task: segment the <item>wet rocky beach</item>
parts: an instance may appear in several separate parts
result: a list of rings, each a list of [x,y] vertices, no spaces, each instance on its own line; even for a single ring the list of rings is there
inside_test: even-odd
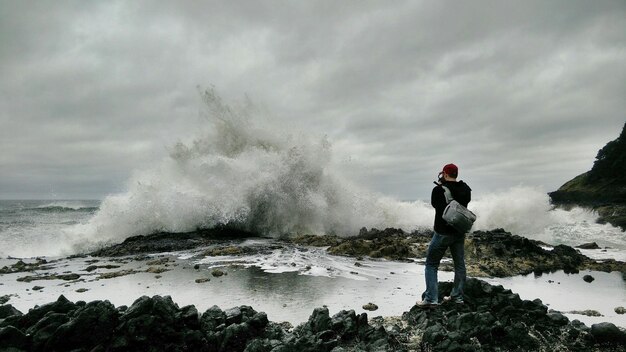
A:
[[[623,351],[626,340],[625,329],[609,322],[584,324],[565,311],[557,311],[538,299],[524,299],[506,287],[478,279],[468,279],[464,305],[445,303],[435,309],[423,310],[414,305],[419,293],[412,287],[421,284],[415,273],[424,256],[431,235],[428,231],[407,233],[399,229],[363,229],[358,236],[347,238],[335,236],[302,236],[273,241],[250,240],[247,232],[225,241],[228,228],[184,234],[160,234],[134,237],[91,253],[67,258],[4,259],[0,272],[0,277],[11,278],[14,284],[3,281],[0,299],[0,346],[13,351],[120,351],[124,350],[273,351],[485,351],[570,350]],[[477,231],[467,236],[466,249],[468,276],[490,280],[530,274],[536,277],[550,273],[586,273],[583,284],[594,285],[594,271],[626,275],[625,264],[619,261],[591,259],[570,246],[552,246],[497,230]],[[266,268],[284,274],[269,276],[256,268],[259,264],[249,258],[270,258],[281,251],[294,254],[293,260],[286,258],[284,267]],[[236,294],[236,286],[246,282],[251,288],[237,297],[237,306],[214,305],[210,296],[200,303],[202,292],[220,295]],[[323,299],[306,301],[306,294],[327,286],[330,301],[343,300],[347,309],[318,305]],[[394,292],[386,296],[368,294],[350,283],[369,279],[368,285],[393,285]],[[298,321],[273,320],[273,305],[288,311],[292,306],[307,316]],[[440,296],[450,292],[451,262],[442,263],[440,278]],[[297,284],[302,295],[293,299],[273,302],[272,292],[292,289]],[[31,307],[38,294],[57,295],[57,299]],[[308,259],[325,252],[334,264]],[[396,300],[405,308],[390,314],[387,306]],[[196,286],[184,286],[185,295],[174,288],[183,280]],[[105,289],[112,295],[103,299],[95,293]],[[581,306],[579,314],[595,314]],[[11,294],[8,285],[23,288]],[[615,306],[615,314],[623,314],[623,307]],[[408,269],[399,272],[389,272],[391,267]],[[583,248],[596,248],[591,244],[583,244]],[[122,299],[118,295],[136,294]],[[168,281],[172,286],[158,286]]]
[[[192,305],[180,307],[168,296],[139,297],[132,305],[116,307],[107,301],[73,302],[61,295],[55,302],[36,307],[23,314],[10,305],[0,307],[0,342],[5,350],[20,351],[121,351],[134,350],[157,351],[335,351],[529,351],[538,350],[623,351],[626,343],[626,333],[611,323],[595,324],[589,327],[577,320],[571,321],[558,312],[551,311],[539,300],[521,300],[517,294],[500,286],[494,286],[477,279],[468,279],[465,304],[445,303],[434,309],[424,309],[414,306],[400,317],[377,317],[369,320],[367,313],[356,314],[354,310],[343,310],[331,316],[327,307],[314,308],[307,321],[295,327],[270,321],[266,314],[246,305],[224,309],[214,306],[201,313]],[[441,294],[448,294],[452,286],[448,283],[440,283]]]
[[[491,231],[476,231],[467,235],[465,247],[466,263],[468,275],[476,277],[504,277],[556,271],[575,272],[586,269],[607,272],[618,271],[626,276],[626,263],[610,259],[599,261],[584,256],[571,246],[559,245],[549,249],[547,244],[509,233],[502,229],[496,229]],[[328,252],[332,254],[359,257],[367,256],[375,258],[384,258],[392,260],[408,260],[412,258],[424,258],[432,235],[431,231],[406,233],[400,229],[389,228],[381,231],[362,229],[358,237],[340,238],[336,236],[303,236],[292,239],[296,243],[317,246],[328,246]],[[444,264],[439,269],[453,271],[452,266]]]

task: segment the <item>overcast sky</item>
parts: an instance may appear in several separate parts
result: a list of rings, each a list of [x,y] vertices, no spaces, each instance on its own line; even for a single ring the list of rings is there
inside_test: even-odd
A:
[[[192,135],[203,122],[198,87],[214,86],[225,101],[237,101],[247,96],[277,119],[319,136],[327,135],[337,158],[350,161],[356,181],[373,190],[400,199],[428,199],[436,173],[449,161],[460,166],[461,176],[478,194],[504,190],[515,185],[537,186],[549,192],[592,166],[597,150],[618,136],[626,120],[626,3],[622,1],[221,1],[0,1],[0,198],[99,198],[123,190],[132,170],[146,168],[164,158],[170,145]]]

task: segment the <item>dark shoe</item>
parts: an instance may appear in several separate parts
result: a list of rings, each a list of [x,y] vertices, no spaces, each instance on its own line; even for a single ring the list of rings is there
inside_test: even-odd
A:
[[[429,308],[434,308],[438,306],[439,305],[437,302],[423,301],[419,301],[415,303],[417,307],[426,309]]]
[[[463,298],[459,297],[454,298],[450,296],[445,296],[443,299],[444,302],[450,302],[458,304],[464,304],[464,302]]]

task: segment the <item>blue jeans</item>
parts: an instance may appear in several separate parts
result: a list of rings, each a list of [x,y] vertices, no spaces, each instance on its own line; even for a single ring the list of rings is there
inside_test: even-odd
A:
[[[438,284],[437,273],[440,262],[449,246],[454,265],[454,284],[451,296],[453,299],[458,298],[463,299],[463,289],[466,279],[466,269],[464,259],[464,245],[465,235],[452,236],[439,234],[435,231],[427,251],[425,273],[426,289],[422,296],[422,300],[433,303],[438,302]]]

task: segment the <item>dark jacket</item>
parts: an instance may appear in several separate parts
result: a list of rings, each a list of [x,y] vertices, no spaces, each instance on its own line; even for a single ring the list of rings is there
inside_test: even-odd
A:
[[[444,235],[458,235],[461,234],[451,226],[447,224],[445,220],[442,217],[444,209],[447,205],[445,196],[445,192],[442,186],[440,185],[433,188],[431,196],[431,205],[435,208],[436,212],[434,224],[434,230],[438,233]],[[471,200],[471,189],[467,184],[462,181],[450,182],[452,181],[444,181],[442,184],[449,188],[454,199],[461,204],[466,207]]]

